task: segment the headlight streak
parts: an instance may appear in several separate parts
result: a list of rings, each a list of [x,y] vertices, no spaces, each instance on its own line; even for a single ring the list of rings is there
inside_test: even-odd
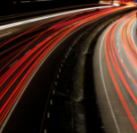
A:
[[[73,14],[69,14],[62,16],[56,18],[41,24],[27,31],[26,31],[20,35],[15,37],[16,38],[13,38],[9,40],[3,44],[2,43],[3,46],[8,43],[12,41],[14,40],[12,39],[16,39],[24,35],[24,34],[32,32],[39,27],[40,27],[49,23],[55,21],[64,17],[66,17],[66,19],[62,19],[64,20],[58,22],[57,24],[59,24],[64,22],[78,15],[85,13],[86,12],[79,12],[81,13]],[[90,10],[86,11],[87,13],[93,11],[95,11],[95,8],[94,10]],[[19,44],[15,46],[16,47],[19,45],[21,44]],[[9,50],[5,51],[8,52],[8,51]],[[25,41],[27,41],[26,39]],[[35,36],[34,35],[34,37],[35,37]],[[30,39],[30,38],[29,37],[29,39]],[[2,46],[1,45],[1,47],[2,47]],[[11,49],[12,49],[12,48],[11,47]],[[2,54],[3,54],[3,53],[2,52]],[[13,47],[13,48],[14,48],[14,47]]]
[[[42,17],[32,19],[23,21],[10,24],[2,26],[0,26],[0,30],[1,30],[13,27],[18,26],[23,24],[27,24],[33,22],[34,22],[45,19],[50,18],[56,17],[68,14],[72,13],[83,12],[81,11],[86,11],[94,9],[101,9],[115,7],[113,6],[98,6],[100,7],[95,7],[83,9],[73,10],[75,11],[69,11],[61,13],[57,13],[54,15],[49,15]]]
[[[8,71],[3,75],[1,77],[1,84],[0,82],[1,85],[6,81],[3,79],[7,78],[13,73],[8,72]],[[33,41],[28,44],[28,45],[37,40],[44,32],[47,32],[45,31],[41,33],[38,37],[33,40],[31,40]],[[56,26],[54,26],[50,28],[47,30],[51,30],[54,29],[55,31]],[[50,37],[48,37],[46,41],[50,40],[52,37],[51,35]],[[97,16],[93,16],[92,15],[92,20],[93,19],[97,18]],[[106,12],[106,14],[108,10],[108,12],[112,9],[107,9],[103,11],[107,11]],[[63,23],[63,26],[60,24],[60,28],[63,27],[64,25]],[[101,15],[102,15],[105,13],[102,11],[99,13],[103,13]],[[74,21],[73,22],[75,22],[79,20],[82,20],[80,19],[77,20],[77,19]],[[91,13],[90,15],[87,15],[90,17],[91,17]],[[86,18],[87,16],[85,17],[87,20],[88,18]],[[70,20],[69,22],[72,23]],[[12,72],[14,71],[12,70],[11,70]],[[66,23],[69,24],[68,22]],[[97,13],[95,14],[97,15]],[[83,19],[82,21],[84,21]],[[9,74],[7,73],[11,73]],[[116,8],[116,10],[117,10],[117,9]],[[82,16],[82,18],[83,18],[83,17]],[[88,20],[88,21],[89,21],[90,20]],[[65,25],[66,25],[66,24],[65,23]],[[36,48],[37,48],[37,47],[36,46]],[[23,50],[24,50],[24,49],[23,48]],[[21,50],[21,52],[22,52],[22,51]],[[20,54],[20,53],[19,52],[19,54]],[[12,60],[13,60],[13,59],[12,58]],[[25,62],[25,59],[24,60]],[[11,62],[11,61],[10,60],[10,62]],[[22,61],[22,63],[23,63],[23,62]],[[8,62],[8,64],[9,64],[9,63]],[[20,65],[21,65],[21,64],[20,63]],[[3,67],[3,69],[4,69],[4,68]],[[16,69],[17,69],[17,68],[16,67]],[[4,81],[3,82],[3,80],[4,80]],[[99,15],[99,16],[100,16],[100,15]],[[8,76],[8,77],[7,77],[7,76]]]
[[[28,60],[30,61],[23,66],[25,67],[21,67],[23,68],[12,78],[15,79],[10,81],[12,82],[9,82],[9,83],[5,88],[2,93],[1,98],[5,95],[5,94],[10,88],[18,78],[24,71],[32,62],[32,60],[33,62],[35,58],[41,55],[41,53],[45,51],[47,48],[48,47],[50,47],[51,43],[55,41],[58,37],[59,36],[56,37],[52,40],[40,50],[39,51],[37,54],[35,54],[31,60]],[[9,98],[3,106],[0,111],[1,114],[6,106],[8,107],[4,110],[6,110],[6,113],[9,107],[12,103],[14,100],[13,98],[15,97],[12,98],[13,95],[14,97],[14,93],[16,96],[16,90],[18,93],[18,89],[21,83],[21,81],[19,84],[10,96]],[[3,114],[0,119],[2,123]],[[42,43],[45,44],[45,42]],[[7,106],[8,103],[9,106]],[[4,111],[3,115],[5,113]],[[31,70],[30,68],[29,70]],[[60,37],[60,34],[59,35]],[[19,62],[18,63],[19,65]],[[27,74],[26,75],[27,77]]]
[[[42,34],[44,34],[46,32],[51,31],[49,30],[57,30],[59,27],[58,26],[59,26],[61,27],[60,28],[71,23],[85,18],[92,15],[92,16],[97,14],[98,12],[95,13],[91,13],[87,15],[85,15],[81,17],[77,18],[79,19],[75,19],[69,20],[69,19],[77,15],[75,13],[73,16],[73,14],[69,17],[68,17],[65,19],[61,21],[54,26],[50,27],[52,28],[47,28],[49,29],[45,31],[40,34],[37,35],[33,36],[37,38],[37,39],[39,38],[40,38],[40,35],[41,35],[42,38]],[[62,17],[57,17],[59,18],[56,18],[52,20],[40,25],[35,27],[30,30],[26,31],[20,35],[17,35],[19,36],[13,38],[9,40],[3,44],[2,45],[1,47],[5,46],[5,45],[14,40],[24,35],[25,34],[32,32],[34,30],[42,25],[46,24],[46,23],[54,21]],[[20,51],[16,56],[16,57],[12,58],[9,62],[6,62],[8,63],[4,65],[1,69],[1,71],[13,61],[14,59],[15,58],[20,55],[27,47],[26,47]],[[31,38],[28,39],[24,41],[24,42],[20,43],[17,45],[11,48],[3,53],[2,54],[2,55],[8,52],[9,51],[10,51],[23,43],[26,41],[30,40],[29,39],[31,40]],[[33,40],[29,43],[27,44],[29,45],[36,40],[35,38],[34,40]],[[103,10],[106,11],[111,9],[105,9],[107,10]],[[91,9],[89,12],[92,11]],[[64,24],[61,23],[65,22],[64,23]],[[57,29],[53,29],[55,28],[54,27],[56,28]],[[101,10],[100,12],[102,12]],[[70,15],[69,13],[68,15]],[[58,27],[58,28],[57,28],[55,27]],[[36,37],[38,36],[39,36],[39,37]],[[68,20],[70,21],[67,21]],[[4,59],[3,60],[4,62]]]
[[[89,15],[84,15],[86,16],[81,17],[81,19],[77,18],[75,20],[71,20],[67,22],[64,24],[59,24],[50,28],[49,29],[49,30],[54,29],[55,31],[55,33],[54,33],[42,41],[21,58],[18,61],[18,62],[13,65],[6,73],[1,76],[0,82],[0,86],[5,88],[0,92],[0,100],[6,95],[8,91],[16,81],[17,83],[16,88],[14,89],[6,101],[2,106],[0,110],[1,117],[0,118],[0,127],[14,104],[21,93],[27,82],[35,71],[39,65],[54,47],[64,38],[71,32],[75,30],[77,28],[97,18],[107,14],[110,13],[126,8],[127,7],[118,7],[120,8],[109,9],[103,10],[105,11],[100,11],[100,14],[94,14],[93,16]],[[3,46],[19,37],[32,31],[32,29],[26,32],[25,32],[17,37],[14,38],[4,44]],[[31,43],[35,41],[45,33],[45,31],[44,31],[35,38]],[[16,73],[12,78],[12,76],[16,71]],[[21,79],[19,82],[19,77],[21,77]],[[5,82],[9,79],[8,83]],[[29,44],[26,45],[26,46],[27,47]],[[22,72],[27,71],[24,73]]]
[[[66,17],[68,15],[63,15],[65,16],[60,16],[46,22],[39,25],[24,32],[14,37],[3,43],[0,47],[1,48],[9,43],[22,36],[32,32],[36,29],[39,28],[39,27],[54,21],[62,18],[62,17]]]
[[[45,47],[44,47],[45,48],[39,51],[37,54],[33,57],[33,59],[29,61],[29,63],[24,66],[23,69],[13,77],[14,80],[11,81],[10,84],[7,85],[7,87],[4,88],[4,90],[1,92],[1,97],[0,98],[2,99],[2,97],[5,95],[6,92],[10,89],[11,85],[13,85],[13,84],[16,80],[23,72],[28,67],[35,58],[35,57],[37,57],[39,54],[41,54],[42,51],[44,52],[45,49],[48,46],[48,44],[45,45]],[[3,121],[6,116],[6,115],[4,115],[9,110],[9,108],[12,105],[12,102],[14,101],[14,99],[11,99],[15,92],[17,91],[18,92],[18,87],[17,86],[13,93],[12,94],[2,108],[1,108],[0,113],[2,113],[2,111],[4,110],[5,107],[7,106],[7,108],[5,109],[5,111],[3,112],[3,114],[0,119],[1,121],[0,121],[1,123],[0,124],[2,124]],[[57,36],[56,38],[53,39],[53,40],[51,40],[51,42],[48,43],[51,44],[53,42],[58,39],[58,36],[57,35],[59,34],[59,32],[55,32],[55,34],[52,35],[52,36]],[[47,40],[50,40],[52,38],[51,36],[49,38],[45,40],[42,43],[40,43],[40,45],[38,45],[34,49],[36,49],[37,50],[37,47],[39,47],[47,42]],[[65,30],[70,27],[69,26],[68,27],[64,27],[60,32],[62,32],[63,30]],[[22,61],[21,62],[18,62],[18,65],[21,65]],[[12,69],[11,73],[14,72]],[[35,51],[33,50],[31,52],[29,52],[29,54],[33,51]],[[27,57],[26,59],[29,57],[27,56],[28,54],[26,56]],[[15,71],[17,68],[14,68]],[[11,102],[8,104],[8,102]],[[8,76],[8,75],[5,75]],[[8,107],[7,104],[8,104]],[[37,59],[37,60],[39,60]],[[26,75],[27,76],[27,74]],[[20,82],[20,83],[22,83]],[[15,98],[13,97],[13,98]],[[60,36],[60,35],[59,36]],[[50,46],[49,46],[50,47]],[[23,58],[24,59],[24,58]],[[16,63],[17,64],[17,63]],[[31,69],[30,69],[31,70]],[[23,80],[22,80],[23,81]]]

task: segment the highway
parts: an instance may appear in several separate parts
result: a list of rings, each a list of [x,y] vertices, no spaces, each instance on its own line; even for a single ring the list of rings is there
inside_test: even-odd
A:
[[[1,70],[0,87],[1,85],[0,94],[0,98],[1,102],[0,107],[0,133],[14,133],[18,132],[22,133],[27,132],[39,132],[43,115],[44,106],[47,99],[50,87],[57,67],[60,60],[71,42],[75,40],[76,36],[80,35],[84,30],[86,30],[91,23],[100,18],[109,14],[117,12],[128,8],[130,6],[123,6],[119,7],[111,6],[102,7],[104,6],[82,10],[72,11],[59,14],[50,15],[45,17],[36,18],[32,19],[5,25],[0,27],[0,38],[2,42],[0,46],[1,50]],[[111,81],[108,84],[115,87],[112,87],[112,92],[114,92],[116,87],[115,97],[119,98],[119,106],[125,106],[122,111],[129,117],[125,117],[128,119],[130,131],[137,132],[137,115],[136,110],[137,101],[136,99],[137,95],[136,91],[137,81],[136,82],[137,76],[136,49],[135,22],[135,12],[134,12],[121,19],[111,27],[109,27],[109,31],[107,31],[103,37],[101,44],[101,51],[99,57],[101,61],[100,57],[104,59],[106,58],[106,62],[103,62],[104,67],[99,63],[102,78],[103,74],[103,70],[107,71],[107,76],[103,80],[103,86],[106,79]],[[118,33],[122,33],[121,37],[117,43],[124,44],[119,46],[115,45],[115,40],[119,37]],[[114,55],[108,57],[110,50]],[[119,133],[120,133],[120,129],[116,126]],[[113,36],[110,37],[111,32]],[[114,121],[115,125],[116,123],[115,119]],[[111,68],[112,63],[113,67]],[[108,70],[105,69],[108,67]],[[122,26],[122,28],[118,28]],[[116,57],[114,56],[116,53]]]
[[[137,56],[136,45],[137,43],[135,39],[136,34],[135,33],[135,29],[132,28],[136,25],[134,23],[136,19],[136,12],[132,12],[132,13],[126,15],[111,25],[103,32],[98,41],[98,45],[96,48],[94,60],[95,78],[97,93],[99,101],[100,107],[101,112],[104,124],[106,128],[106,132],[116,133],[136,133],[137,131],[137,75],[137,69],[136,65],[137,59],[136,54]],[[101,84],[97,84],[100,80]],[[96,60],[98,57],[98,63]],[[96,70],[99,69],[98,71]],[[115,124],[115,129],[114,127]]]

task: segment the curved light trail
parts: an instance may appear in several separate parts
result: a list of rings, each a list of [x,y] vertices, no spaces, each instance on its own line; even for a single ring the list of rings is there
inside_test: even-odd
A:
[[[126,125],[131,128],[133,127],[135,133],[137,133],[137,83],[137,52],[134,42],[132,41],[132,37],[133,31],[130,29],[132,29],[132,25],[134,25],[134,21],[136,16],[135,12],[133,12],[123,17],[117,21],[110,27],[105,36],[103,41],[104,45],[104,46],[106,61],[111,79],[112,79],[113,85],[121,102],[126,113],[128,118],[132,125],[132,127],[129,126],[131,125]],[[110,102],[109,106],[110,105],[112,112],[111,112],[114,117],[113,118],[115,122],[118,132],[122,132],[119,124],[116,115],[113,111],[113,109]],[[107,81],[104,81],[104,84],[107,84]],[[123,122],[123,126],[127,124]],[[101,65],[101,70],[103,71],[103,69]]]
[[[67,15],[55,18],[45,23],[35,27],[9,40],[1,45],[1,49],[2,48],[6,50],[2,53],[3,58],[0,63],[2,64],[1,70],[2,74],[0,80],[0,87],[1,85],[0,94],[0,99],[1,103],[0,108],[0,123],[1,129],[0,129],[1,133],[6,123],[3,122],[9,118],[8,114],[9,114],[13,106],[13,105],[17,104],[18,99],[24,90],[23,90],[26,86],[34,73],[39,66],[52,50],[55,46],[69,34],[75,30],[79,27],[93,20],[108,14],[111,13],[127,8],[127,7],[123,6],[125,7],[118,7],[107,9],[102,10],[97,12],[91,12],[89,11],[85,13],[85,12],[79,16],[73,14],[67,14]],[[122,73],[119,75],[130,95],[136,104],[137,104],[137,102],[132,90],[130,88],[123,77]],[[40,26],[55,21],[55,20],[59,20],[58,22],[49,28],[41,32],[39,31]],[[25,36],[24,40],[16,44],[16,40],[17,40]],[[39,32],[35,34],[31,34],[34,32],[38,30]],[[12,47],[9,45],[13,43],[14,42],[15,43]],[[117,72],[120,72],[120,69],[117,67]],[[7,27],[0,27],[1,30]],[[116,62],[115,66],[119,66]],[[7,26],[8,29],[11,26]],[[133,77],[133,82],[135,82]],[[124,69],[127,70],[127,68]],[[94,9],[96,8],[91,8]],[[71,13],[73,12],[68,12]]]

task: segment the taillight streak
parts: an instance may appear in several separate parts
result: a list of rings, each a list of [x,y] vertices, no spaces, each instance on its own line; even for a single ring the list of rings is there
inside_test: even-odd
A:
[[[57,31],[52,35],[47,38],[36,46],[28,53],[15,64],[9,69],[5,75],[4,74],[3,79],[1,85],[12,75],[13,71],[16,71],[21,65],[24,62],[35,52],[39,49],[46,43],[50,43],[48,47],[45,49],[41,48],[43,49],[43,53],[38,52],[25,64],[23,68],[21,68],[19,72],[17,73],[21,75],[22,72],[34,61],[30,67],[24,75],[23,77],[18,84],[10,96],[7,100],[2,107],[0,111],[0,114],[3,110],[2,118],[1,116],[0,120],[2,120],[2,122],[0,124],[1,125],[5,118],[8,113],[12,107],[17,98],[25,86],[28,82],[30,78],[36,70],[40,64],[51,50],[64,38],[71,32],[82,25],[89,22],[90,21],[97,18],[112,12],[122,9],[126,8],[124,7],[120,7],[122,8],[117,8],[113,10],[108,10],[110,11],[103,12],[94,16],[89,16],[89,18],[80,19],[79,22],[75,21],[75,24],[73,21],[72,25],[70,25],[72,23],[66,23],[69,24],[67,27],[63,28],[59,31],[57,33]],[[13,78],[12,79],[9,85],[13,84],[15,81]],[[4,91],[0,94],[5,93],[6,89],[4,87]],[[36,54],[38,58],[37,59],[33,57],[36,57]],[[54,39],[52,38],[56,39],[50,41],[50,39]],[[17,79],[15,76],[13,77]],[[4,77],[4,76],[8,76],[6,77]],[[73,26],[71,27],[69,26]],[[58,28],[57,26],[56,28]],[[59,33],[60,31],[60,35]],[[17,74],[16,76],[18,76]],[[57,36],[59,37],[56,37]],[[51,42],[48,42],[49,41]]]
[[[116,58],[114,53],[113,48],[115,45],[114,39],[114,35],[116,28],[119,24],[123,19],[122,18],[120,22],[119,20],[119,23],[116,24],[111,27],[108,32],[105,39],[105,52],[106,60],[109,71],[111,77],[115,87],[118,95],[120,99],[127,114],[136,132],[137,132],[137,124],[132,115],[124,98],[121,92],[117,82],[114,75],[110,62],[110,60],[111,59],[113,65],[118,74],[122,81],[123,81],[124,85],[126,84],[126,89],[128,85],[127,84],[122,74],[120,69]],[[128,90],[128,91],[136,104],[137,104],[137,99],[133,96],[134,95],[130,93],[133,93],[129,91],[131,90]],[[111,39],[109,36],[111,35]],[[112,30],[112,34],[109,33],[111,33],[111,32]],[[112,44],[111,42],[112,40]],[[110,57],[110,59],[108,58]],[[127,88],[129,89],[131,88]]]
[[[34,48],[27,54],[18,61],[14,66],[17,66],[13,68],[15,69],[10,71],[12,72],[8,73],[10,74],[6,73],[9,75],[6,75],[5,80],[4,79],[2,83],[1,81],[1,87],[2,85],[11,75],[12,74],[14,74],[12,73],[22,65],[25,60],[26,62],[26,58],[27,60],[35,51],[36,53],[36,50],[42,46],[46,43],[47,43],[47,41],[50,41],[50,42],[46,45],[42,49],[38,51],[39,52],[35,54],[32,61],[39,55],[37,54],[40,54],[43,50],[44,49],[44,51],[46,47],[47,48],[50,44],[51,43],[56,39],[57,39],[59,34],[65,30],[67,30],[65,29],[69,27],[66,27],[60,30],[61,31],[54,33],[52,38],[53,38],[51,41],[50,40],[49,38],[48,38],[42,42],[41,41],[40,45],[38,45]],[[8,90],[10,88],[14,82],[11,81],[10,82],[7,86],[8,87],[5,87],[2,91],[1,93],[0,91],[0,99],[2,99],[2,98]],[[19,73],[15,75],[13,79],[14,79],[15,82],[15,78],[16,79],[21,75]],[[10,83],[12,82],[12,84]]]

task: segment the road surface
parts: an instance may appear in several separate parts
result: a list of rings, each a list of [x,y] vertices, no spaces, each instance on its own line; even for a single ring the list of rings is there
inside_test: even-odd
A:
[[[96,88],[101,114],[103,120],[104,126],[106,133],[137,133],[137,52],[136,45],[137,43],[135,39],[135,29],[132,28],[135,27],[134,21],[135,23],[135,12],[131,12],[133,13],[128,14],[115,22],[111,25],[103,32],[99,38],[95,51],[94,58],[94,72]]]

